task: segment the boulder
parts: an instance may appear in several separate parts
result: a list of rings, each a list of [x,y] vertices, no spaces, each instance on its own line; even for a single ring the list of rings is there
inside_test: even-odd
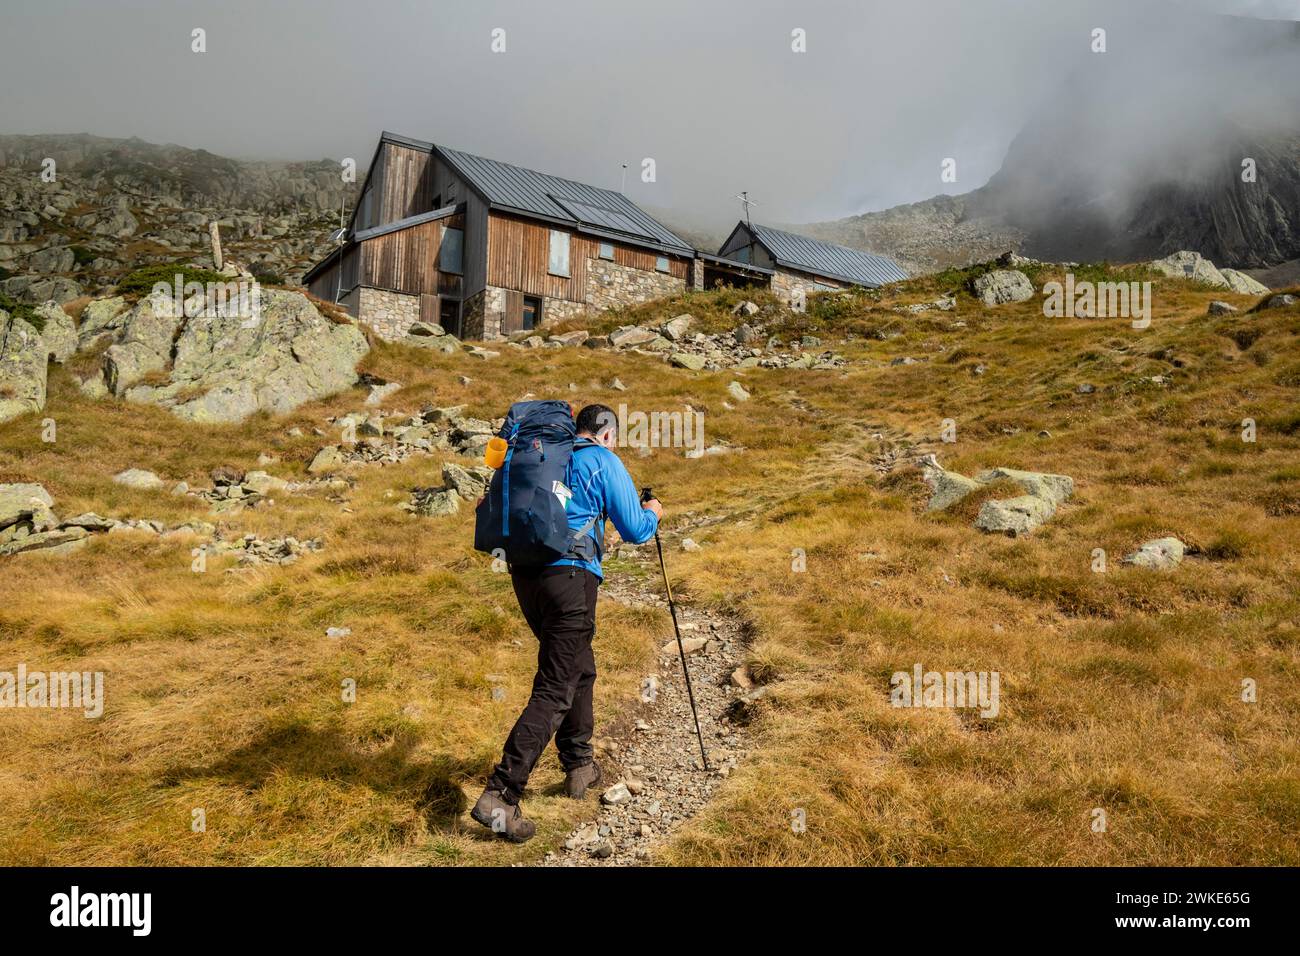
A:
[[[1136,551],[1124,557],[1122,563],[1154,570],[1166,570],[1174,568],[1182,562],[1186,551],[1185,544],[1175,537],[1166,537],[1149,541],[1140,546]]]
[[[409,326],[406,335],[413,337],[436,337],[448,335],[446,331],[440,324],[418,321]]]
[[[751,301],[746,300],[739,303],[732,309],[732,314],[737,315],[753,316],[760,311],[759,306]]]
[[[7,294],[21,302],[36,305],[51,299],[61,304],[82,296],[81,286],[74,280],[61,276],[38,278],[26,275],[20,275],[4,280],[0,287]]]
[[[117,342],[109,347],[103,359],[106,386],[113,395],[120,396],[130,387],[149,374],[165,369],[170,360],[172,345],[182,321],[171,295],[150,295],[137,303],[122,319]]]
[[[1047,499],[1027,495],[1009,499],[984,501],[973,527],[992,533],[1003,533],[1014,537],[1032,531],[1053,515],[1056,508]]]
[[[1172,254],[1162,259],[1152,261],[1148,263],[1149,267],[1163,275],[1173,278],[1183,278],[1220,288],[1229,288],[1229,282],[1215,265],[1196,252],[1183,250]]]
[[[728,384],[727,390],[730,397],[739,402],[748,401],[752,395],[737,381],[733,381]]]
[[[1235,269],[1223,268],[1220,272],[1231,291],[1243,294],[1256,295],[1262,295],[1270,292],[1269,288],[1248,275]]]
[[[1010,499],[990,500],[983,503],[973,526],[988,532],[1009,534],[1013,536],[1028,533],[1053,516],[1058,506],[1073,495],[1074,480],[1064,475],[1034,472],[1005,468],[996,468],[984,471],[972,478],[941,468],[934,455],[927,455],[917,461],[924,479],[933,491],[928,510],[940,510],[951,506],[976,490],[996,481],[1009,481],[1019,486],[1025,494]]]
[[[673,366],[694,371],[699,371],[703,369],[707,362],[707,358],[703,355],[695,353],[686,353],[678,352],[671,355],[670,361]]]
[[[49,351],[41,336],[34,327],[24,320],[0,310],[0,424],[27,414],[41,411],[45,408]]]
[[[1290,294],[1279,294],[1273,296],[1257,307],[1260,309],[1266,309],[1283,308],[1293,306],[1300,304],[1300,297]]]
[[[686,335],[694,320],[690,314],[681,314],[665,322],[661,327],[662,334],[673,342],[681,341]]]
[[[550,336],[549,342],[557,342],[565,346],[576,346],[584,344],[590,335],[586,330],[575,330]]]
[[[1035,291],[1034,286],[1026,275],[1018,270],[995,270],[978,277],[973,284],[973,292],[987,306],[996,306],[1001,304],[1026,301],[1034,297]]]
[[[369,393],[364,401],[365,405],[373,407],[382,404],[393,394],[403,387],[401,383],[393,382],[371,384]]]
[[[93,300],[85,306],[81,314],[78,329],[79,344],[81,348],[88,347],[101,337],[112,333],[119,329],[127,311],[125,298],[121,296]]]
[[[200,422],[238,422],[258,411],[284,415],[305,402],[330,396],[353,386],[357,380],[356,364],[368,351],[367,339],[356,325],[326,320],[302,293],[262,289],[260,296],[260,315],[198,315],[184,319],[174,347],[169,383],[161,386],[138,386],[126,390],[128,400],[161,405],[182,419]]]
[[[455,489],[417,489],[413,496],[412,509],[415,513],[423,516],[434,517],[456,514],[459,510],[461,497]]]
[[[59,521],[59,529],[66,529],[76,527],[82,528],[88,531],[107,531],[119,523],[115,520],[103,517],[93,512],[89,512]]]
[[[78,339],[76,327],[72,319],[58,303],[50,299],[36,310],[36,314],[45,321],[40,334],[51,360],[61,365],[77,351]]]
[[[27,260],[27,271],[41,274],[72,272],[75,266],[75,255],[71,248],[64,246],[51,246],[31,254]]]
[[[1027,495],[1047,500],[1054,507],[1072,497],[1074,489],[1073,479],[1064,475],[1032,472],[1006,468],[996,468],[981,473],[975,477],[980,482],[985,484],[998,480],[1008,480],[1020,485]]]
[[[492,471],[484,466],[467,469],[450,462],[443,464],[442,477],[447,487],[453,490],[466,500],[475,500],[484,494],[491,479]]]
[[[0,530],[21,523],[29,524],[37,530],[43,530],[54,527],[55,521],[52,509],[53,499],[42,485],[34,483],[10,483],[0,485]]]
[[[263,496],[267,496],[286,491],[289,483],[283,479],[270,475],[264,471],[256,470],[245,474],[242,481],[243,487]]]
[[[922,471],[922,478],[930,487],[932,494],[927,507],[931,511],[947,509],[981,487],[981,482],[956,472],[947,470],[939,465],[935,456],[931,453],[918,460],[918,465]]]
[[[628,348],[648,343],[658,337],[658,333],[651,329],[635,326],[625,326],[610,333],[608,337],[610,345],[615,348]]]
[[[331,445],[320,448],[307,467],[309,473],[315,475],[328,473],[342,468],[346,463],[346,458],[338,445]]]
[[[68,552],[84,546],[87,542],[90,533],[86,529],[79,527],[69,527],[13,537],[0,543],[0,556],[39,551],[59,554]]]
[[[1236,307],[1228,303],[1218,300],[1210,301],[1206,314],[1215,316],[1235,313],[1239,311]]]
[[[165,483],[162,479],[151,471],[135,468],[131,468],[117,474],[112,478],[115,483],[131,488],[145,490],[153,490],[163,487]]]

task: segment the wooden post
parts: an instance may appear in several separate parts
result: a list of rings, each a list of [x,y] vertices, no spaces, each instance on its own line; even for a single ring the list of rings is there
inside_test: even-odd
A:
[[[209,223],[210,236],[214,269],[219,272],[223,269],[223,260],[219,228],[219,224],[216,220]]]

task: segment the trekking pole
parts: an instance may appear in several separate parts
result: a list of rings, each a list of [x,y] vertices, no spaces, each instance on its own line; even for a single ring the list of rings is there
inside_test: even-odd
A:
[[[700,725],[692,685],[670,585],[665,562],[661,538],[656,527],[655,539],[670,612],[672,619],[691,709],[701,752],[704,770],[710,770]],[[648,502],[654,498],[651,487],[643,487],[641,497],[641,502]]]

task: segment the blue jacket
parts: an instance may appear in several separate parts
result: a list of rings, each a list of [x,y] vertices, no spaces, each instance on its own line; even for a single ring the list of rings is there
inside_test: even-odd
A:
[[[642,508],[636,487],[625,466],[614,452],[602,446],[590,444],[580,439],[572,454],[569,474],[572,496],[566,509],[570,531],[578,531],[595,517],[595,523],[589,532],[603,551],[606,517],[612,520],[621,538],[631,544],[639,544],[650,539],[657,530],[658,520],[652,511]],[[599,558],[587,561],[566,556],[550,564],[582,567],[603,579]]]

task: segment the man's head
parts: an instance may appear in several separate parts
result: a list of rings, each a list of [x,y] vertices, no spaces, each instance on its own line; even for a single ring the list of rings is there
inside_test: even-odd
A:
[[[607,406],[600,404],[591,404],[582,408],[577,417],[576,428],[578,435],[591,438],[604,447],[612,448],[616,446],[618,424],[615,412]]]

